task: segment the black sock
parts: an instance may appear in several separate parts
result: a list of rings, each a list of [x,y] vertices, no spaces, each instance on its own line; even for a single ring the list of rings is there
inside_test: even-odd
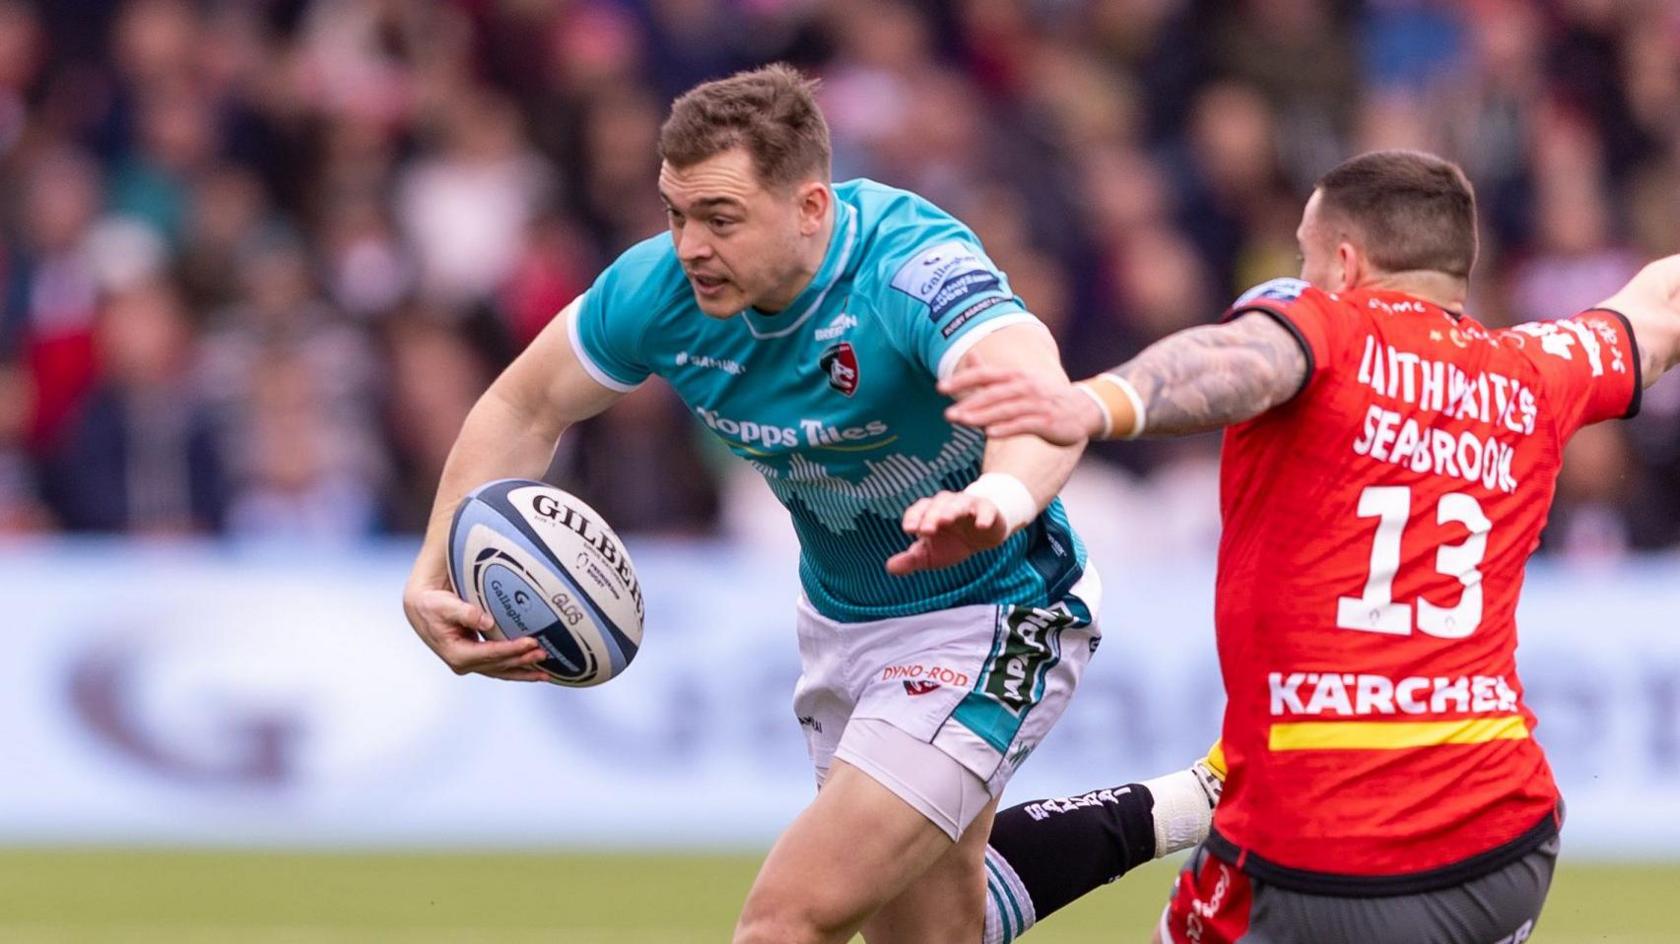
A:
[[[1073,796],[1032,801],[997,812],[989,840],[990,847],[1009,863],[1028,893],[1037,921],[1154,857],[1153,797],[1148,789],[1138,783]]]

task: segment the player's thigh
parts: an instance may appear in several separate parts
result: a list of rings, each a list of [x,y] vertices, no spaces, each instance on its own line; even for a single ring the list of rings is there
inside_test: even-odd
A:
[[[984,862],[986,843],[996,806],[994,799],[973,822],[961,840],[894,899],[883,906],[862,927],[863,938],[869,944],[970,944],[981,939],[984,933],[986,883]]]
[[[858,768],[886,772],[876,778],[937,824],[954,824],[958,838],[952,847],[866,922],[863,935],[870,944],[934,944],[946,941],[971,944],[983,935],[986,887],[984,857],[997,802],[979,777],[952,758],[880,722],[858,720],[848,730],[844,747],[847,759],[858,758]],[[857,729],[869,730],[872,735],[860,745]]]
[[[802,812],[772,848],[747,898],[736,934],[736,942],[791,944],[846,941],[870,915],[895,897],[956,845],[944,831],[886,787],[844,761],[836,759],[816,800]]]

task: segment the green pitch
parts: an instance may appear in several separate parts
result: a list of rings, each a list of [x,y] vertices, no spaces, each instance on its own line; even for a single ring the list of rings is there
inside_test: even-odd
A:
[[[0,853],[0,940],[12,944],[119,942],[123,944],[477,944],[712,944],[726,940],[737,908],[756,870],[757,857],[577,855],[316,854],[13,851]],[[1680,941],[1680,930],[1671,929],[1668,914],[1680,889],[1680,866],[1564,865],[1535,939],[1546,944],[1651,944]],[[1025,940],[1039,944],[1145,942],[1173,870],[1158,863],[1088,897],[1031,932]]]

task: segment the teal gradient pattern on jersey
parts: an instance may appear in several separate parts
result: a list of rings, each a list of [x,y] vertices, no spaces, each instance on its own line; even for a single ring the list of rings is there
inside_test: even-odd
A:
[[[979,339],[1001,328],[1034,321],[969,229],[915,194],[865,180],[837,183],[834,231],[823,264],[801,295],[782,313],[748,310],[728,319],[709,318],[698,308],[668,235],[656,236],[629,249],[602,274],[573,309],[567,329],[581,362],[597,383],[626,392],[653,374],[667,380],[697,420],[758,471],[790,514],[801,543],[801,583],[813,606],[827,618],[851,622],[898,617],[979,602],[1043,607],[1059,600],[1083,570],[1085,552],[1058,502],[1002,546],[947,569],[901,578],[885,573],[885,561],[911,544],[899,523],[909,505],[942,489],[959,490],[978,477],[986,441],[980,432],[947,424],[935,385]]]

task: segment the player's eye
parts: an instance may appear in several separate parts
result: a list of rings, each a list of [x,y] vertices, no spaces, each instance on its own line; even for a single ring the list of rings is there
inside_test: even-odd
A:
[[[725,232],[736,225],[739,221],[728,218],[713,217],[709,222],[713,230],[720,233]]]

